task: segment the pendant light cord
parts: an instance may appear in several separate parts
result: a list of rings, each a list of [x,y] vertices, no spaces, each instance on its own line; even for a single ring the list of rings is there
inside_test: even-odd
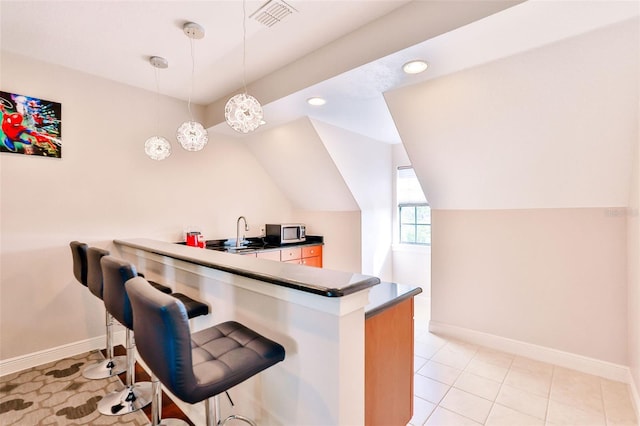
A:
[[[194,47],[194,43],[192,38],[190,38],[190,45],[191,63],[192,67],[191,72],[191,83],[189,95],[188,100],[188,110],[190,118],[190,121],[194,121],[193,116],[191,109],[191,100],[193,93],[194,88],[195,70],[195,62]]]
[[[245,95],[247,94],[246,79],[246,0],[243,0],[243,86]]]
[[[156,87],[156,134],[159,134],[160,112],[160,89],[159,85],[158,68],[154,66],[154,71]]]

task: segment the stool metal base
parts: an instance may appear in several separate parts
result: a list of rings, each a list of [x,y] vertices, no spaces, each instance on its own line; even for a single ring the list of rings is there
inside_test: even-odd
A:
[[[255,422],[248,418],[240,415],[235,415],[235,414],[229,416],[219,423],[220,426],[223,426],[227,421],[232,420],[237,420],[242,421],[252,426],[257,426]]]
[[[108,415],[122,415],[130,413],[140,409],[151,403],[152,399],[152,382],[137,382],[123,390],[110,393],[104,396],[98,403],[98,410],[101,414]]]
[[[257,426],[255,422],[247,417],[235,414],[230,415],[224,419],[221,420],[221,413],[219,399],[219,394],[205,400],[206,426],[223,426],[230,420],[238,420],[246,423],[252,426]],[[233,406],[233,403],[228,393],[226,394]]]
[[[115,376],[126,371],[127,363],[125,356],[117,356],[109,360],[109,359],[101,361],[91,365],[84,369],[82,374],[85,378],[93,380],[94,379],[102,379]]]

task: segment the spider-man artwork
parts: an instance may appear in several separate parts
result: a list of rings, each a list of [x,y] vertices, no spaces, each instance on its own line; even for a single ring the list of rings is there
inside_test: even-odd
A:
[[[27,96],[0,91],[0,113],[1,117],[0,138],[0,153],[11,153],[61,158],[62,152],[61,113],[61,103],[54,102]]]

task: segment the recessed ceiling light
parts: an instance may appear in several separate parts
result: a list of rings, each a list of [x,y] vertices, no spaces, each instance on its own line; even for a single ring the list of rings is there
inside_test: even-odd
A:
[[[424,71],[428,68],[428,63],[422,60],[414,60],[404,64],[402,68],[405,73],[410,74],[416,74],[420,73]]]
[[[318,97],[312,97],[307,99],[307,103],[310,105],[315,106],[321,106],[325,104],[326,104],[326,100],[324,98]]]

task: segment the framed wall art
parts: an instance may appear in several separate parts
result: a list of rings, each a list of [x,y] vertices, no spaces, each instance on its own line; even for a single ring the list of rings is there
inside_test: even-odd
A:
[[[0,91],[0,113],[2,117],[0,132],[0,152],[18,154],[58,158],[62,157],[61,104],[59,103],[24,95]]]

